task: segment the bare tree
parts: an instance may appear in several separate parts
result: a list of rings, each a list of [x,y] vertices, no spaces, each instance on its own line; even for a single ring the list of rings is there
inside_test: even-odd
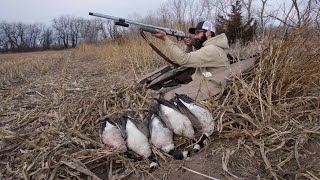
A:
[[[216,13],[216,18],[219,15],[225,17],[227,17],[230,12],[230,8],[233,2],[232,0],[217,0],[215,1],[211,0],[213,4],[214,3],[217,4]]]
[[[113,21],[107,20],[106,20],[101,23],[101,28],[104,39],[108,38],[115,39],[119,34],[119,27],[115,25]]]
[[[282,12],[282,16],[277,15],[268,15],[271,17],[282,23],[284,25],[291,28],[294,27],[300,27],[303,23],[308,21],[312,19],[313,20],[315,19],[314,23],[315,22],[316,24],[318,20],[317,16],[318,17],[320,2],[319,0],[300,0],[302,1],[295,0],[291,0],[291,5],[290,9],[286,9],[284,4],[278,9],[283,11]]]
[[[196,21],[198,21],[199,17],[201,17],[202,14],[204,10],[203,6],[200,6],[201,1],[195,0],[188,0],[187,3],[187,12],[188,26],[195,26]]]
[[[52,44],[53,44],[53,30],[49,27],[47,27],[43,26],[42,29],[42,36],[40,42],[40,47],[45,50],[46,50],[50,49]]]
[[[319,23],[320,19],[320,0],[319,3],[318,8],[316,8],[315,13],[316,25],[317,23],[318,28],[320,28],[320,21]]]
[[[0,22],[0,47],[1,51],[3,51],[4,52],[9,50],[10,48],[9,40],[5,31],[6,22],[2,22],[1,24]]]
[[[166,26],[170,26],[172,28],[178,28],[182,30],[186,30],[190,27],[195,25],[197,21],[204,20],[209,20],[214,21],[217,14],[217,12],[226,11],[227,6],[225,1],[221,0],[170,0],[162,4],[159,9],[158,12],[161,18],[162,24],[166,24]],[[231,0],[226,0],[229,1]]]
[[[157,14],[159,14],[159,16],[161,19],[161,25],[166,27],[170,27],[171,26],[170,22],[171,24],[171,18],[169,10],[167,6],[163,3],[162,3],[157,11]]]
[[[177,23],[177,27],[174,28],[182,29],[186,29],[185,20],[186,14],[187,2],[188,4],[187,0],[169,0],[167,5],[172,14],[174,15],[175,19],[174,19]]]
[[[9,43],[9,48],[13,50],[21,50],[21,41],[19,39],[21,36],[21,30],[19,34],[18,29],[20,28],[16,28],[20,26],[20,25],[16,23],[7,23],[5,22],[1,24],[1,28],[7,40],[8,45]]]
[[[247,18],[246,19],[247,21],[251,21],[252,15],[252,4],[253,0],[241,0],[242,3],[246,10],[247,14]]]
[[[70,38],[72,47],[75,47],[78,43],[78,39],[80,36],[81,24],[82,26],[81,20],[80,18],[72,17],[70,19]]]
[[[7,50],[20,51],[26,51],[35,50],[39,49],[41,42],[41,35],[42,31],[41,30],[42,26],[45,26],[42,24],[29,24],[29,25],[22,23],[8,23],[4,22],[0,24],[1,44],[2,47]]]
[[[300,12],[297,0],[292,0],[292,4],[295,9],[297,14],[297,18],[298,20],[297,25],[300,26],[301,24],[301,19]]]
[[[61,16],[61,17],[53,19],[53,23],[52,26],[56,31],[56,35],[58,39],[58,43],[61,47],[66,48],[70,47],[69,46],[70,34],[70,16]]]
[[[290,18],[292,17],[291,11],[292,12],[294,6],[292,4],[288,12],[287,13],[284,7],[283,8],[283,17],[285,18],[281,18],[273,16],[273,18],[274,18],[281,22],[285,25],[289,27],[293,27],[293,22]]]
[[[110,38],[113,34],[111,33],[110,35],[109,30],[109,23],[111,27],[113,23],[113,21],[106,20],[98,18],[94,18],[94,19],[87,20],[82,18],[80,22],[81,26],[79,34],[80,32],[80,41],[78,42],[96,43],[101,40],[103,39]]]
[[[80,33],[81,41],[85,42],[92,43],[96,42],[96,36],[97,36],[95,32],[96,27],[96,23],[97,19],[95,18],[96,19],[88,20],[84,20],[83,18],[82,23],[82,27]]]
[[[265,27],[264,14],[267,1],[268,0],[261,0],[262,5],[260,13],[260,24],[262,32],[262,35],[264,35],[265,31]]]
[[[39,49],[40,45],[40,39],[42,31],[42,24],[31,24],[26,26],[25,36],[25,40],[24,41],[27,49],[30,50],[34,50]]]
[[[320,7],[320,0],[309,0],[307,1],[302,1],[305,3],[305,7],[301,14],[301,20],[303,21],[307,21],[311,19],[315,19],[315,23],[317,24],[319,20],[318,13],[319,15]]]

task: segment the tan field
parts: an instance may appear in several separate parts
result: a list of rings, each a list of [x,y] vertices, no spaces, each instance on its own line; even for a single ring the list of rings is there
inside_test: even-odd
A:
[[[118,179],[122,178],[133,179],[139,178],[156,179],[206,179],[205,175],[213,178],[226,179],[244,178],[249,179],[261,178],[266,179],[320,179],[320,45],[319,33],[306,28],[294,31],[284,37],[268,36],[245,47],[234,46],[231,52],[243,59],[257,51],[261,53],[254,68],[240,76],[233,77],[223,93],[202,103],[208,107],[216,118],[217,129],[202,151],[184,161],[175,160],[159,150],[153,149],[160,162],[160,168],[152,173],[148,173],[148,160],[135,162],[124,155],[108,148],[100,142],[98,133],[99,119],[103,116],[115,116],[131,110],[138,112],[148,109],[152,99],[145,88],[134,83],[140,77],[166,64],[139,36],[121,41],[111,41],[96,46],[83,44],[72,50],[8,54],[0,54],[0,179]],[[183,149],[191,145],[192,141],[177,137],[175,141],[178,149]],[[165,48],[157,41],[153,41],[165,52]]]

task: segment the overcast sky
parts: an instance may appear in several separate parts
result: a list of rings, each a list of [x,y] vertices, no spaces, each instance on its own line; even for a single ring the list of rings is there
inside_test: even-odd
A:
[[[89,12],[94,12],[99,13],[125,18],[131,19],[131,15],[137,14],[143,17],[151,12],[158,10],[162,3],[166,2],[166,0],[0,0],[0,22],[4,21],[11,22],[22,22],[27,24],[34,23],[43,23],[48,25],[51,24],[52,20],[59,17],[63,15],[70,15],[78,17],[89,18],[94,18],[88,15]],[[280,4],[286,3],[289,7],[292,0],[268,0],[266,9],[274,9],[278,8]],[[305,0],[300,0],[301,3]]]
[[[59,17],[63,15],[70,15],[78,17],[90,18],[91,16],[88,15],[89,12],[93,12],[111,15],[126,18],[130,15],[136,13],[142,16],[146,15],[151,11],[157,10],[160,5],[164,0],[97,0],[0,0],[0,22],[4,21],[11,22],[36,23],[41,23],[50,24],[53,19]]]

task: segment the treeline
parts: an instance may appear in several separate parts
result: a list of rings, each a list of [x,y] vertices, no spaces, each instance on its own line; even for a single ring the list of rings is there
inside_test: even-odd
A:
[[[275,29],[275,25],[287,28],[299,27],[301,23],[310,20],[314,21],[315,26],[319,28],[319,14],[320,0],[284,0],[282,4],[278,7],[269,8],[272,2],[267,0],[167,0],[160,6],[158,10],[144,17],[140,17],[136,15],[127,18],[137,21],[154,25],[179,29],[187,32],[188,28],[196,25],[196,23],[202,20],[212,20],[217,26],[218,33],[225,32],[229,39],[230,43],[234,43],[238,39],[245,43],[250,40],[255,36],[260,36],[271,29]],[[115,26],[113,22],[108,20],[99,18],[89,19],[81,18],[68,15],[53,19],[50,25],[0,22],[0,52],[15,52],[72,48],[76,46],[80,43],[97,43],[109,39],[121,38],[136,31],[136,28],[132,27],[126,29]]]
[[[51,26],[47,26],[43,24],[34,24],[16,23],[0,22],[0,51],[5,52],[11,51],[12,52],[33,51],[38,50],[61,49],[71,48],[82,42],[91,43],[95,43],[108,38],[112,38],[115,36],[117,28],[112,24],[112,22],[101,19],[87,19],[70,16],[61,16],[61,17],[53,19]]]

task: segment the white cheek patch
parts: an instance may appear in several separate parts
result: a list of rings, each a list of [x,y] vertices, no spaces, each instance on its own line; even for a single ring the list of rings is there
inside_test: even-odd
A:
[[[189,152],[187,151],[185,151],[181,154],[183,154],[183,158],[186,159],[188,156]]]
[[[158,167],[158,164],[154,162],[152,162],[149,167],[150,169],[156,167]]]
[[[198,150],[200,150],[200,145],[198,144],[196,144],[193,149]]]
[[[204,72],[202,73],[204,76],[205,77],[207,78],[212,76],[212,73],[210,72]]]

